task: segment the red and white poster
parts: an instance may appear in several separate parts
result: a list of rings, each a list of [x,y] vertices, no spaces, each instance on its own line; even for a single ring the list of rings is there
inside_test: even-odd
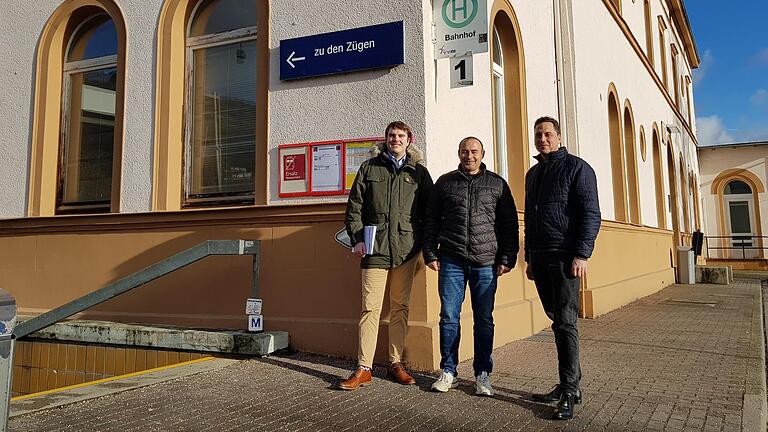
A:
[[[306,180],[306,163],[305,154],[283,154],[283,181],[298,180]]]

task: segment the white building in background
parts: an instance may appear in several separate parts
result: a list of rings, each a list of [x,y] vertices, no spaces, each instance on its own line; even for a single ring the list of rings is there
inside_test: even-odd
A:
[[[712,261],[728,260],[730,264],[738,267],[768,269],[768,238],[764,237],[768,232],[768,195],[765,188],[768,183],[768,141],[725,144],[699,148],[698,155],[701,173],[701,191],[705,213],[708,256]]]
[[[265,329],[287,329],[296,348],[346,355],[355,353],[359,282],[356,264],[330,239],[342,222],[346,173],[312,180],[312,151],[340,158],[326,167],[344,167],[355,146],[382,135],[386,123],[399,118],[413,126],[434,178],[456,167],[458,140],[472,134],[486,143],[485,163],[508,178],[517,204],[523,204],[523,177],[533,161],[532,122],[546,114],[561,119],[565,146],[595,167],[604,222],[583,288],[582,313],[591,318],[674,283],[674,246],[684,243],[701,223],[691,72],[700,63],[682,0],[395,0],[391,1],[291,0],[7,0],[0,7],[3,23],[0,38],[3,122],[0,203],[0,262],[14,262],[13,273],[0,268],[0,284],[18,296],[22,313],[42,312],[206,238],[239,237],[262,240]],[[218,327],[241,327],[240,310],[247,291],[237,263],[218,263],[163,281],[152,299],[119,302],[93,314],[106,319]],[[330,45],[321,52],[280,52],[303,36],[315,41],[327,33],[395,23],[387,37],[402,37],[402,61],[353,72],[363,62],[356,56],[343,72],[281,80],[282,68],[302,67],[336,50]],[[520,265],[501,281],[497,306],[497,344],[532,334],[547,325],[534,290]],[[428,368],[437,365],[437,278],[421,269],[414,292],[409,343],[411,362]],[[484,27],[469,37],[486,46],[461,66],[457,59],[443,58],[433,37],[432,23],[442,19],[440,11],[450,15],[456,27],[479,16]],[[362,37],[353,52],[374,48]]]

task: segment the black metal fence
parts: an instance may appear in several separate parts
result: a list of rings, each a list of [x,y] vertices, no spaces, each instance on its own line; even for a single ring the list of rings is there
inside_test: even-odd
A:
[[[706,244],[707,256],[711,258],[744,259],[761,259],[766,258],[768,249],[768,236],[758,236],[736,235],[734,236],[705,236]],[[719,257],[713,257],[711,251],[719,251]]]

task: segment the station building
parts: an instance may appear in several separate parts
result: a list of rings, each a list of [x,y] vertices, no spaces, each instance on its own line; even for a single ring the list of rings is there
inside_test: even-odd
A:
[[[691,73],[700,61],[682,0],[435,0],[431,1],[105,0],[11,0],[0,5],[4,23],[0,37],[3,135],[0,139],[0,285],[16,297],[22,314],[37,315],[210,238],[261,240],[260,284],[265,330],[287,330],[295,349],[355,357],[360,303],[359,261],[333,240],[342,223],[352,150],[381,137],[388,122],[401,119],[412,126],[433,178],[456,168],[458,141],[471,134],[485,142],[485,164],[508,180],[522,216],[524,174],[535,163],[532,124],[540,115],[559,117],[565,146],[595,167],[604,222],[582,286],[582,316],[595,317],[675,282],[675,246],[689,243],[691,232],[702,226]],[[242,329],[247,325],[242,311],[251,286],[251,263],[247,258],[211,257],[85,312],[76,318],[221,329]],[[310,64],[318,53],[280,52],[294,39],[393,23],[401,27],[402,61],[391,65],[283,80],[283,69]],[[549,325],[520,256],[514,270],[500,279],[495,311],[497,347],[532,334]],[[406,359],[416,369],[439,368],[437,276],[420,265],[412,292]],[[488,49],[471,53],[471,78],[455,79],[456,59],[442,57],[433,24],[446,9],[455,17],[478,12],[487,24],[475,35]],[[466,306],[462,359],[471,355],[471,314]],[[331,156],[327,169],[340,169],[341,177],[320,173],[320,155]],[[352,48],[360,54],[374,47],[363,36]]]

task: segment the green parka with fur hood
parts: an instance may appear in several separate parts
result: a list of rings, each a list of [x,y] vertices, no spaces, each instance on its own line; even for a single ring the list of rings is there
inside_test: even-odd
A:
[[[394,268],[421,252],[423,235],[423,223],[427,200],[433,185],[432,179],[427,169],[423,164],[423,153],[411,143],[407,148],[406,161],[398,171],[386,152],[386,145],[383,141],[373,148],[374,156],[361,165],[350,192],[345,217],[345,226],[353,243],[364,242],[364,226],[373,225],[377,226],[373,254],[364,256],[361,261],[361,268]]]

